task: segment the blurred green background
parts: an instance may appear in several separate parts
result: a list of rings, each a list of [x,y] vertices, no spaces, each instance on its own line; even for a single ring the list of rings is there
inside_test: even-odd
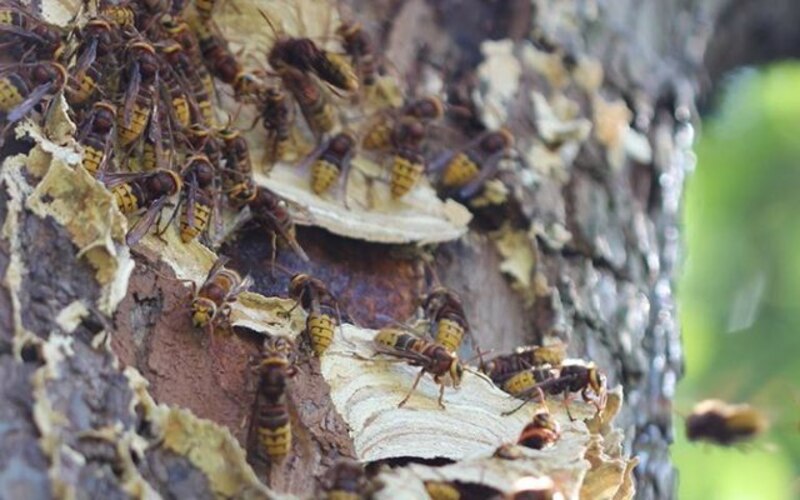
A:
[[[716,111],[704,119],[697,147],[697,170],[689,177],[684,208],[686,257],[678,291],[687,373],[679,386],[676,404],[676,441],[672,454],[680,472],[680,499],[777,499],[800,498],[800,307],[800,63],[785,63],[761,69],[744,71],[733,76]],[[751,403],[767,414],[773,424],[770,432],[750,445],[727,449],[685,441],[683,419],[696,401],[708,398]]]

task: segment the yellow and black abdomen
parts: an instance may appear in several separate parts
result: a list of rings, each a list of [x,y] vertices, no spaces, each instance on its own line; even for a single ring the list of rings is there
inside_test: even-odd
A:
[[[195,238],[205,230],[208,225],[211,216],[212,208],[212,202],[203,195],[199,195],[195,201],[193,209],[194,213],[192,222],[188,218],[188,206],[184,203],[180,217],[180,237],[183,243],[187,243]]]
[[[257,430],[258,442],[262,450],[272,462],[276,462],[280,461],[288,455],[291,449],[292,436],[288,410],[284,396],[281,396],[276,403],[264,402],[259,410],[257,417]]]
[[[306,325],[312,349],[317,356],[321,356],[329,347],[332,343],[336,328],[338,327],[338,322],[336,318],[333,314],[312,312],[308,316]]]
[[[502,389],[506,392],[514,396],[520,395],[534,386],[537,382],[536,378],[531,370],[524,370],[513,375],[506,380],[502,385]]]
[[[335,121],[333,109],[328,100],[319,90],[317,97],[313,102],[307,103],[300,101],[302,111],[310,127],[318,134],[326,133],[332,130],[335,124]]]
[[[213,105],[210,99],[205,96],[205,98],[198,98],[197,101],[201,116],[204,122],[209,125],[213,125],[215,122]]]
[[[346,91],[353,92],[359,89],[359,81],[350,63],[344,55],[325,51],[322,56],[316,59],[316,72],[320,77],[336,87]]]
[[[400,198],[409,192],[417,183],[424,172],[425,168],[424,161],[420,155],[407,151],[401,151],[394,154],[392,158],[391,175],[391,194],[393,198]]]
[[[99,72],[95,66],[91,64],[83,73],[79,75],[77,79],[71,78],[66,93],[67,100],[71,106],[75,106],[83,104],[91,98],[97,88],[97,84],[100,77]]]
[[[315,194],[320,195],[328,191],[338,178],[340,174],[340,171],[337,165],[325,159],[321,158],[312,164],[311,181],[312,190]]]
[[[30,90],[28,85],[22,77],[14,73],[10,73],[0,79],[0,112],[7,113],[24,101]]]
[[[125,214],[129,214],[134,212],[141,208],[141,202],[140,195],[131,183],[124,183],[113,187],[112,192],[116,203],[119,209]]]
[[[442,318],[437,323],[436,342],[445,347],[449,352],[454,353],[458,350],[462,342],[465,332],[465,330],[462,324],[449,318]]]
[[[447,188],[459,188],[464,186],[474,179],[478,174],[480,170],[478,165],[469,155],[464,152],[460,152],[454,157],[450,161],[445,168],[441,181],[442,185]]]
[[[200,112],[200,116],[195,119],[204,122],[205,125],[213,126],[215,123],[215,113],[212,101],[210,96],[214,94],[209,93],[209,85],[213,93],[214,88],[213,84],[213,80],[204,67],[196,66],[197,77],[193,79],[195,82],[192,87],[192,94]]]
[[[376,335],[374,340],[377,343],[392,349],[404,351],[414,351],[421,352],[424,347],[418,338],[408,333],[398,330],[390,328],[386,328],[379,331]]]
[[[520,396],[530,391],[536,385],[551,379],[555,376],[552,370],[548,367],[542,368],[534,368],[528,369],[515,373],[507,378],[502,384],[501,388],[506,392],[514,396]]]
[[[362,141],[362,147],[366,150],[376,150],[385,149],[391,146],[392,127],[387,120],[373,126],[367,133]]]
[[[257,188],[251,176],[237,173],[225,176],[223,180],[223,189],[232,205],[239,207],[242,206],[253,200],[257,194]]]
[[[149,140],[145,140],[142,146],[140,166],[142,171],[148,172],[155,170],[158,166],[158,161],[155,144]]]
[[[119,139],[122,146],[128,146],[132,144],[141,136],[145,129],[152,111],[151,100],[145,96],[140,95],[136,100],[132,110],[132,115],[130,119],[130,123],[125,124],[124,113],[119,113],[117,126]]]
[[[4,8],[0,10],[0,25],[12,26],[21,27],[22,20],[20,14],[13,10]]]
[[[188,127],[191,122],[191,113],[187,97],[181,93],[175,93],[172,97],[172,108],[179,123],[184,127]]]
[[[99,144],[100,141],[87,138],[82,145],[84,150],[82,161],[82,165],[92,176],[96,176],[104,160],[105,152],[104,144]]]
[[[131,7],[119,5],[108,5],[101,10],[102,15],[109,18],[116,24],[121,27],[128,27],[133,28],[135,24],[135,14]]]

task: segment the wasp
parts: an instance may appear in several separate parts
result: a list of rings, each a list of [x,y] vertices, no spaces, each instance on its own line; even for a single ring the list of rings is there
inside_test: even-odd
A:
[[[293,122],[292,109],[286,94],[280,87],[271,86],[258,93],[257,98],[260,114],[253,123],[254,126],[259,117],[267,133],[266,162],[273,163],[279,161],[286,155],[291,139],[291,127]]]
[[[95,176],[106,170],[106,165],[110,158],[112,145],[110,138],[116,119],[116,108],[108,102],[102,101],[94,104],[90,113],[86,116],[81,124],[77,140],[83,149],[82,165],[91,175]]]
[[[470,330],[460,297],[450,290],[443,287],[437,287],[424,299],[423,309],[427,318],[432,322],[432,326],[435,331],[435,341],[446,348],[450,352],[454,353],[458,351],[464,336]]]
[[[160,64],[154,48],[148,42],[134,41],[127,46],[127,52],[129,60],[124,82],[127,86],[124,95],[123,112],[118,115],[118,121],[117,125],[120,142],[123,147],[129,146],[141,137],[150,119],[154,104],[154,84],[158,78],[158,73]]]
[[[272,233],[273,263],[275,259],[275,254],[277,247],[277,236],[280,235],[298,256],[308,263],[309,258],[296,240],[294,222],[290,214],[285,200],[266,188],[258,186],[254,197],[248,204],[254,221]]]
[[[596,396],[604,400],[606,387],[606,378],[592,361],[588,363],[581,360],[567,360],[562,363],[559,372],[559,376],[550,386],[545,388],[550,394],[555,395],[562,393],[565,394],[569,392],[580,392],[584,401],[591,401],[588,391],[593,391]]]
[[[362,147],[367,150],[383,150],[391,148],[398,141],[405,142],[404,135],[414,132],[411,138],[419,142],[424,138],[425,131],[424,126],[433,121],[442,117],[444,113],[444,108],[441,100],[434,96],[426,96],[407,103],[399,112],[399,116],[393,116],[392,112],[379,113],[376,119],[370,124],[362,142]],[[398,120],[404,117],[414,119],[420,123],[420,127],[415,125],[415,130],[408,130],[409,125],[397,124]]]
[[[691,441],[703,440],[722,446],[726,446],[751,439],[764,432],[769,425],[763,414],[751,406],[746,404],[733,405],[717,399],[703,400],[695,405],[691,413],[687,418],[685,424],[687,438]]]
[[[230,50],[228,44],[216,30],[213,23],[193,23],[192,27],[197,36],[201,55],[206,66],[213,76],[232,86],[237,96],[252,94],[256,91],[253,76],[245,72],[241,64]]]
[[[188,243],[206,230],[211,216],[215,201],[211,189],[215,176],[216,170],[205,155],[195,155],[186,160],[187,164],[182,173],[183,183],[182,196],[178,208],[183,208],[180,212],[180,238],[184,243]]]
[[[182,129],[190,126],[192,119],[192,104],[197,105],[191,101],[192,98],[187,90],[187,85],[177,67],[186,67],[189,63],[180,61],[183,57],[183,48],[178,42],[172,42],[161,48],[163,63],[159,73],[160,80],[163,84],[161,88],[164,94],[164,101],[170,103],[170,113],[173,119]],[[175,67],[171,64],[175,62]]]
[[[109,22],[101,18],[95,18],[89,20],[81,31],[81,41],[78,57],[72,72],[66,94],[67,99],[71,106],[79,106],[90,100],[95,92],[106,68],[114,62],[113,49],[116,41],[114,30]]]
[[[461,199],[468,199],[477,194],[488,179],[495,174],[502,158],[507,155],[514,145],[514,137],[508,129],[503,128],[497,131],[490,131],[482,134],[470,143],[462,150],[450,155],[445,155],[443,161],[435,161],[431,171],[442,171],[439,181],[443,189],[450,192],[456,191]]]
[[[214,327],[228,321],[231,305],[237,298],[239,294],[248,289],[252,281],[249,276],[243,277],[237,272],[224,266],[230,260],[226,257],[220,256],[209,271],[199,290],[194,283],[190,281],[192,292],[191,312],[192,322],[195,328],[208,328],[213,332]]]
[[[259,364],[258,369],[260,380],[257,399],[251,425],[251,435],[255,434],[261,449],[273,464],[280,461],[290,452],[292,439],[291,426],[287,400],[287,380],[293,376],[296,372],[293,361],[293,345],[290,340],[279,337],[273,337],[265,341],[262,360]]]
[[[424,121],[412,115],[405,115],[394,121],[379,122],[367,134],[367,138],[363,143],[369,144],[372,149],[382,148],[385,139],[382,127],[392,123],[388,141],[392,148],[390,172],[390,189],[393,198],[397,199],[408,193],[416,184],[423,174],[426,168],[425,161],[420,148],[426,134],[426,125]]]
[[[303,37],[291,37],[283,34],[282,30],[278,30],[264,12],[260,10],[262,17],[266,20],[273,32],[275,40],[267,57],[268,62],[274,70],[280,72],[291,67],[304,73],[313,72],[322,80],[335,87],[348,92],[358,91],[359,81],[354,70],[344,55],[330,52],[319,48],[315,42],[309,38]]]
[[[420,338],[412,334],[394,329],[382,329],[376,334],[375,341],[378,352],[407,360],[411,365],[421,367],[420,371],[408,393],[398,406],[403,406],[408,400],[424,374],[428,372],[432,374],[435,382],[441,386],[438,401],[439,406],[444,408],[443,400],[445,384],[442,379],[448,375],[455,389],[460,385],[464,370],[456,354],[450,353],[444,346]]]
[[[320,497],[327,500],[359,500],[365,497],[368,485],[364,471],[362,467],[358,462],[349,459],[339,458],[334,464],[325,474],[322,481],[322,494]]]
[[[341,178],[345,183],[350,166],[350,160],[355,153],[356,138],[348,132],[340,132],[324,142],[312,152],[302,164],[301,168],[311,165],[311,190],[319,196],[325,193]]]
[[[48,95],[53,94],[62,89],[66,83],[67,73],[62,65],[52,62],[42,62],[33,64],[16,64],[6,68],[0,79],[0,112],[4,113],[4,120],[7,124],[6,129],[23,118]]]
[[[556,367],[560,366],[566,356],[566,344],[559,343],[551,346],[525,346],[517,348],[512,354],[498,356],[487,362],[481,361],[479,370],[488,376],[496,383],[500,383],[513,374],[535,367],[550,365]]]
[[[540,450],[553,445],[560,438],[560,428],[558,424],[550,413],[546,411],[540,411],[533,415],[532,421],[525,426],[521,432],[517,442],[518,445]]]
[[[280,70],[279,74],[283,83],[295,99],[310,129],[318,136],[324,135],[332,130],[335,125],[334,111],[327,97],[320,86],[308,75],[292,67],[287,67]]]
[[[202,64],[193,66],[182,44],[167,44],[162,50],[162,54],[165,64],[170,69],[165,76],[170,93],[177,120],[182,123],[184,118],[180,114],[184,112],[183,101],[178,93],[173,90],[180,90],[181,94],[186,93],[185,100],[190,116],[188,120],[205,124],[214,124],[214,108],[203,75],[209,76]],[[174,78],[174,82],[169,81]]]
[[[26,13],[23,5],[15,1],[9,1],[0,6],[0,46],[11,48],[12,54],[18,58],[22,56],[32,49],[37,59],[44,60],[54,60],[59,58],[63,50],[62,38],[63,34],[60,28]]]
[[[592,362],[588,363],[581,360],[565,360],[559,369],[553,369],[546,365],[541,368],[535,368],[521,373],[530,373],[533,378],[542,376],[543,380],[530,384],[528,380],[521,378],[517,379],[519,383],[513,384],[507,380],[504,384],[504,389],[508,388],[508,392],[521,390],[514,395],[526,400],[519,406],[503,415],[507,415],[515,412],[520,408],[532,397],[536,394],[542,402],[544,394],[556,395],[564,394],[566,406],[569,394],[579,392],[585,402],[592,402],[599,412],[604,405],[606,394],[606,378]],[[594,393],[594,397],[590,396],[590,391]],[[523,385],[528,386],[522,390]]]
[[[308,313],[305,332],[309,339],[313,352],[320,357],[328,348],[333,341],[335,329],[341,324],[338,301],[323,282],[306,274],[297,274],[291,280],[289,286],[289,296]]]
[[[218,132],[222,144],[222,150],[226,163],[222,178],[222,187],[230,202],[236,207],[241,207],[253,200],[256,195],[256,186],[252,174],[252,165],[247,142],[240,132],[234,128],[226,127]]]
[[[142,211],[145,212],[126,236],[126,241],[131,247],[142,238],[154,223],[169,199],[180,191],[182,183],[180,177],[174,172],[166,170],[158,170],[141,174],[129,173],[103,174],[102,179],[111,190],[116,204],[122,213],[127,215]]]
[[[354,22],[344,22],[337,28],[336,33],[342,40],[342,45],[346,53],[350,56],[356,69],[359,81],[366,86],[374,85],[377,77],[377,64],[373,40],[360,23]]]
[[[420,150],[420,146],[425,134],[425,128],[421,121],[414,118],[407,117],[400,121],[393,131],[392,140],[394,147],[391,157],[391,168],[390,189],[392,197],[396,199],[403,197],[414,187],[425,172],[425,160]]]
[[[216,119],[212,100],[215,90],[212,77],[206,68],[196,39],[187,23],[169,18],[162,20],[162,25],[169,36],[180,44],[181,50],[171,45],[164,49],[164,55],[166,60],[183,78],[186,82],[199,109],[195,120],[204,122],[207,126],[214,124]]]

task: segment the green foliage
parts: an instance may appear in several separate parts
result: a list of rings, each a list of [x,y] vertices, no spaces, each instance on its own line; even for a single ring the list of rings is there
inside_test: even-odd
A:
[[[769,434],[743,449],[718,449],[686,442],[681,433],[673,453],[681,475],[680,498],[789,498],[800,494],[796,477],[800,474],[800,265],[800,91],[800,64],[789,63],[740,74],[734,79],[718,116],[706,122],[697,148],[698,166],[688,183],[685,209],[686,261],[678,292],[686,357],[686,376],[678,391],[677,411],[686,415],[697,400],[715,397],[732,402],[749,402],[765,412],[773,423]]]

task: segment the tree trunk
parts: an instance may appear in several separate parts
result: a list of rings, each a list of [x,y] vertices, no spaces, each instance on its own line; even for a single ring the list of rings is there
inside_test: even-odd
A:
[[[299,230],[298,239],[312,261],[307,265],[281,247],[278,260],[284,268],[304,270],[323,280],[339,299],[344,318],[362,328],[389,326],[415,315],[419,299],[436,279],[462,295],[473,337],[462,353],[469,357],[476,347],[503,352],[523,344],[567,342],[571,356],[594,361],[608,377],[609,386],[623,386],[624,404],[615,424],[624,431],[624,456],[638,456],[635,478],[638,498],[674,497],[676,475],[667,455],[673,432],[671,400],[683,367],[673,288],[681,247],[679,219],[684,178],[693,165],[690,151],[705,48],[718,7],[701,13],[704,2],[647,0],[600,3],[591,1],[355,0],[342,3],[375,34],[385,67],[405,82],[408,96],[441,90],[460,114],[438,140],[442,147],[456,148],[486,126],[508,125],[516,138],[522,161],[502,169],[500,176],[511,189],[506,204],[478,211],[465,237],[435,245],[369,243],[308,226]],[[28,158],[4,164],[0,196],[0,276],[0,417],[0,489],[15,497],[80,496],[270,496],[274,491],[310,495],[315,485],[308,477],[325,472],[338,456],[364,458],[354,439],[353,423],[331,400],[329,367],[310,356],[300,357],[290,396],[295,443],[287,463],[277,470],[245,456],[235,443],[250,451],[250,422],[258,388],[249,366],[258,356],[264,333],[284,329],[277,311],[291,302],[276,300],[259,309],[272,321],[260,333],[235,321],[234,333],[205,336],[193,329],[186,308],[191,289],[175,278],[175,262],[185,258],[152,239],[128,252],[109,217],[109,198],[70,167],[66,153],[36,145]],[[252,291],[267,297],[287,297],[288,277],[270,267],[271,250],[262,231],[247,228],[221,248],[235,268],[255,279]],[[714,51],[712,78],[741,60],[736,49],[724,57]],[[179,277],[201,280],[213,257],[197,249],[198,267]],[[31,142],[7,142],[2,157],[29,151]],[[380,463],[404,464],[398,457]]]

